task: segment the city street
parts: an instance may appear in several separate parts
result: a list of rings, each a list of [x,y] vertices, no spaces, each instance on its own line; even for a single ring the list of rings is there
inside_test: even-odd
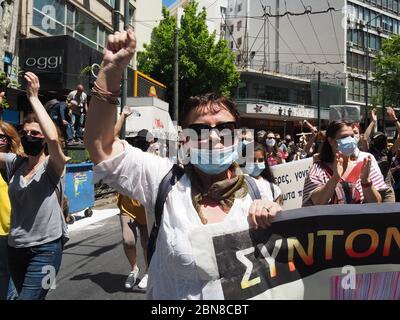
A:
[[[141,300],[145,299],[145,293],[140,290],[126,290],[124,286],[125,280],[130,270],[128,262],[123,251],[119,215],[91,224],[70,232],[70,240],[66,245],[63,256],[62,267],[57,277],[56,290],[50,290],[46,300]],[[139,267],[143,270],[144,262],[140,247],[138,251],[139,257]],[[76,222],[78,225],[81,221]]]

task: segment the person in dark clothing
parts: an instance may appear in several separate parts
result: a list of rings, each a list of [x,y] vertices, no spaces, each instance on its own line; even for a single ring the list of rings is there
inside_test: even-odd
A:
[[[398,149],[395,156],[392,160],[390,171],[393,177],[394,181],[394,183],[393,187],[395,194],[396,202],[400,202],[400,149]]]
[[[387,139],[386,135],[381,132],[377,132],[373,134],[369,151],[375,158],[381,171],[385,181],[388,185],[392,185],[392,176],[389,170],[391,165],[391,159],[393,158],[393,154],[392,150],[388,148]]]
[[[57,100],[58,99],[52,99],[45,104],[45,108],[53,122],[59,127],[62,132],[68,146],[69,145],[74,144],[73,135],[73,131],[71,119],[71,113],[66,102]]]

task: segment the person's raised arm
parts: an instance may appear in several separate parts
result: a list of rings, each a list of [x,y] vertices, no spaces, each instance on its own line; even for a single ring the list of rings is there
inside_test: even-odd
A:
[[[374,132],[377,125],[378,118],[376,109],[372,109],[374,110],[371,110],[371,118],[372,120],[366,130],[363,136],[363,140],[367,142],[367,143],[369,142],[369,138],[373,132]]]
[[[399,136],[400,138],[400,122],[399,122],[394,109],[392,107],[388,107],[387,109],[387,113],[389,117],[389,119],[395,122],[395,125]],[[398,144],[399,139],[398,138],[392,148],[392,152],[396,152],[400,146],[400,141]]]
[[[90,154],[92,161],[96,164],[113,157],[123,152],[123,146],[120,140],[116,138],[114,133],[115,115],[115,100],[119,96],[121,79],[123,71],[133,57],[136,49],[136,39],[132,28],[127,31],[117,32],[113,35],[109,35],[106,49],[104,51],[103,61],[95,85],[96,92],[93,94],[88,111],[85,129],[85,145]]]
[[[311,147],[312,147],[317,137],[317,136],[318,135],[313,132],[311,136],[310,135],[310,139],[307,142],[306,146],[305,146],[304,151],[308,157],[309,153],[310,154]]]
[[[124,108],[118,120],[115,125],[114,130],[114,135],[117,139],[118,138],[126,120],[132,113],[132,112],[129,107],[124,107]]]
[[[37,117],[44,136],[47,144],[49,155],[49,164],[53,169],[57,175],[61,176],[63,174],[65,167],[66,159],[60,144],[59,139],[58,133],[55,125],[46,111],[39,99],[38,96],[40,85],[38,77],[34,73],[28,72],[24,75],[27,82],[27,86],[26,90],[28,99],[31,105],[33,110]]]

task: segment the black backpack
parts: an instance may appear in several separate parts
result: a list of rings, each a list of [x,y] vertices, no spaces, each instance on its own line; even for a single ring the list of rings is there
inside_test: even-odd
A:
[[[176,164],[174,164],[170,171],[166,175],[162,180],[159,187],[155,205],[155,221],[152,228],[149,238],[147,250],[147,262],[149,267],[151,259],[155,251],[156,247],[156,243],[159,230],[163,213],[163,207],[169,192],[171,191],[173,186],[181,179],[184,174],[184,169]],[[245,180],[248,186],[250,196],[253,200],[257,199],[261,199],[261,195],[258,187],[254,181],[250,176],[245,175]],[[272,194],[275,200],[273,185],[270,183]]]

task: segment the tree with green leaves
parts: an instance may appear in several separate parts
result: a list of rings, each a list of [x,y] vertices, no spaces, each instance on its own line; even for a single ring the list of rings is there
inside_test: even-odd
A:
[[[192,2],[186,6],[181,21],[181,27],[179,33],[179,94],[180,116],[182,112],[182,106],[188,97],[209,92],[215,92],[226,95],[230,94],[232,89],[236,87],[240,81],[240,75],[235,66],[233,53],[228,47],[227,40],[216,40],[216,33],[209,34],[206,22],[206,12],[205,8],[197,14],[198,3]],[[167,86],[167,99],[171,107],[173,103],[173,82],[174,60],[174,41],[177,19],[169,14],[168,10],[164,6],[163,11],[163,18],[158,27],[154,28],[152,33],[151,42],[145,45],[145,51],[138,54],[138,69],[154,78]]]
[[[376,69],[375,78],[381,90],[380,91],[379,102],[383,103],[387,106],[392,105],[400,106],[400,35],[396,35],[383,41],[382,49],[375,59]]]

